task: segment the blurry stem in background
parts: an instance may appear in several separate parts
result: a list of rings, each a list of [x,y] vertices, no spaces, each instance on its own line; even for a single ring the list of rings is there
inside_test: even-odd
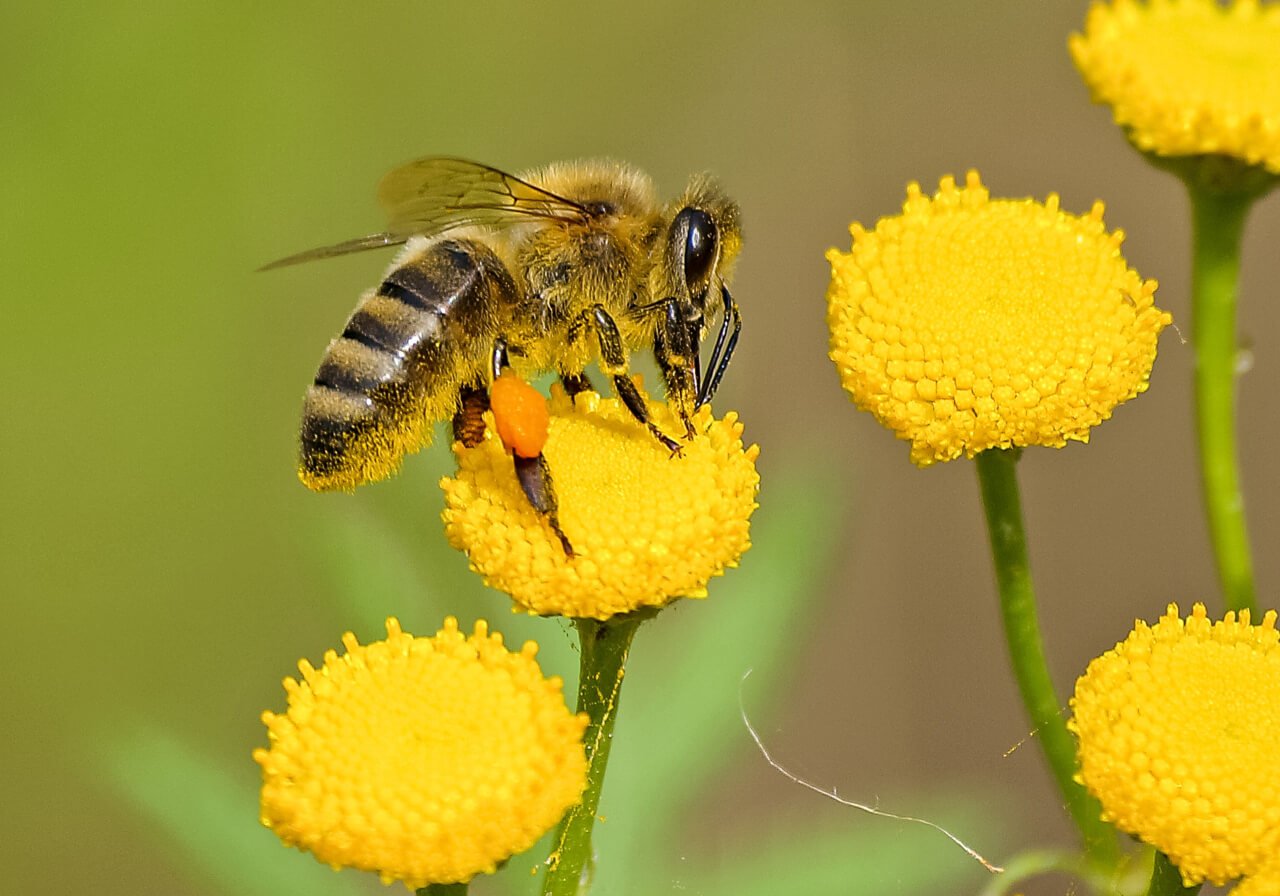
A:
[[[1164,853],[1157,851],[1155,853],[1151,879],[1147,896],[1193,896],[1200,891],[1202,884],[1197,884],[1190,886],[1183,885],[1180,871],[1167,857]]]
[[[1254,593],[1253,572],[1238,465],[1235,403],[1238,351],[1236,336],[1236,297],[1244,224],[1255,197],[1247,192],[1221,191],[1187,178],[1193,220],[1192,337],[1195,353],[1195,407],[1203,493],[1208,524],[1226,609],[1250,610],[1255,622],[1259,620]]]
[[[589,890],[594,870],[591,836],[597,812],[618,709],[618,702],[631,642],[640,623],[651,616],[650,612],[630,614],[602,622],[590,619],[575,619],[581,646],[577,710],[588,714],[589,720],[584,739],[588,769],[586,788],[579,803],[572,807],[562,822],[555,841],[542,891],[545,896],[576,896]]]
[[[432,884],[420,889],[416,890],[416,896],[464,896],[468,893],[469,883],[465,882],[464,883],[444,884]]]
[[[975,457],[997,579],[1007,645],[1022,699],[1065,805],[1082,836],[1090,863],[1113,869],[1121,858],[1114,829],[1101,820],[1101,806],[1073,777],[1077,769],[1075,740],[1067,729],[1062,705],[1054,689],[1043,649],[1030,570],[1016,474],[1019,450],[987,449]]]
[[[1085,865],[1079,852],[1072,850],[1025,850],[1018,853],[1006,863],[1003,874],[991,878],[984,887],[977,892],[976,896],[1006,896],[1024,891],[1029,880],[1040,875],[1055,874],[1071,876],[1089,882],[1089,868]],[[1108,892],[1105,885],[1094,887],[1099,892]]]

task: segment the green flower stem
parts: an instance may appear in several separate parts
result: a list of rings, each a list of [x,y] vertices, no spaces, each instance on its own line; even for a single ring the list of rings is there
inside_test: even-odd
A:
[[[1219,191],[1187,179],[1193,217],[1192,335],[1195,351],[1196,421],[1206,515],[1226,607],[1236,611],[1248,609],[1257,621],[1252,562],[1239,474],[1236,442],[1235,391],[1238,350],[1236,335],[1236,297],[1244,223],[1255,197],[1249,192]]]
[[[1120,857],[1115,831],[1101,820],[1101,806],[1073,777],[1077,770],[1075,741],[1068,728],[1050,676],[1040,634],[1016,476],[1017,450],[990,449],[975,456],[1000,596],[1004,626],[1010,657],[1022,698],[1065,805],[1081,833],[1088,856],[1092,862],[1114,868]]]
[[[469,888],[469,882],[461,882],[463,883],[445,884],[431,884],[415,891],[417,896],[466,896]]]
[[[1200,891],[1202,884],[1183,886],[1180,870],[1161,852],[1157,851],[1155,855],[1151,879],[1148,891],[1148,896],[1194,896]]]
[[[596,817],[612,740],[625,664],[636,629],[650,614],[631,614],[603,622],[587,619],[576,620],[581,648],[577,709],[590,717],[584,738],[588,769],[587,783],[581,801],[569,810],[559,829],[543,887],[543,896],[579,896],[589,890],[594,869],[591,835]]]

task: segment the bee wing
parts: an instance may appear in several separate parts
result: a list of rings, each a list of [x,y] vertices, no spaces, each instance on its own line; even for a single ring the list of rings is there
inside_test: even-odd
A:
[[[288,256],[263,266],[260,270],[267,270],[307,261],[400,244],[415,235],[435,235],[460,226],[481,225],[499,228],[536,218],[579,221],[587,217],[587,211],[580,205],[495,168],[466,160],[447,157],[428,157],[408,163],[389,172],[379,184],[378,199],[388,216],[388,226],[385,231]]]
[[[308,261],[326,258],[404,243],[411,234],[397,235],[390,232],[383,232],[362,237],[327,246],[316,248],[282,258],[264,265],[257,269],[260,272],[297,264]]]
[[[449,228],[471,224],[487,224],[501,227],[534,217],[582,221],[587,211],[578,204],[493,167],[461,159],[445,157],[428,157],[411,162],[389,172],[379,184],[378,198],[388,215],[388,231],[394,233],[436,233]]]

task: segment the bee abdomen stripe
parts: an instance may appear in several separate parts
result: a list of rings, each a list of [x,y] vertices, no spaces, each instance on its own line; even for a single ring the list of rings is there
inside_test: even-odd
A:
[[[405,359],[419,349],[422,344],[437,339],[442,329],[441,315],[436,312],[424,311],[392,297],[372,293],[366,296],[348,322],[342,335],[367,345],[379,348]]]
[[[315,383],[305,394],[303,416],[304,422],[314,419],[348,420],[368,418],[377,415],[379,409],[373,399],[366,395],[336,388],[329,383]]]
[[[389,353],[403,359],[403,353],[390,338],[391,334],[375,319],[358,311],[348,322],[340,337],[357,342],[371,349]]]
[[[358,393],[366,396],[378,387],[401,381],[404,376],[403,356],[344,336],[331,343],[316,374],[315,384],[338,391]]]
[[[439,313],[448,309],[447,297],[441,294],[441,284],[424,271],[415,266],[405,265],[391,272],[378,288],[378,294],[398,300],[414,308],[430,313]]]

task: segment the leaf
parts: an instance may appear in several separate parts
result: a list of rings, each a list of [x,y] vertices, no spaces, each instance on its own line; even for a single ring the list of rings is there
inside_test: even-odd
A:
[[[288,849],[257,820],[257,781],[218,767],[172,734],[156,728],[136,727],[130,734],[109,736],[101,756],[106,780],[118,794],[163,831],[194,878],[208,879],[220,891],[237,896],[280,896],[291,892],[311,896],[354,896],[365,891],[359,874],[338,874],[294,850]]]
[[[846,896],[850,893],[892,893],[896,895],[971,892],[993,875],[936,832],[911,824],[857,813],[844,820],[816,824],[806,819],[779,821],[735,857],[709,869],[704,862],[679,875],[679,889],[707,896],[774,896],[779,893],[800,893],[811,896]],[[980,822],[972,809],[974,800],[957,795],[948,807],[934,798],[926,817],[946,817],[949,828],[964,830],[966,839],[976,837],[991,843],[997,838],[988,821]],[[669,881],[665,884],[655,876],[649,884],[642,883],[634,892],[649,894],[677,888]]]

